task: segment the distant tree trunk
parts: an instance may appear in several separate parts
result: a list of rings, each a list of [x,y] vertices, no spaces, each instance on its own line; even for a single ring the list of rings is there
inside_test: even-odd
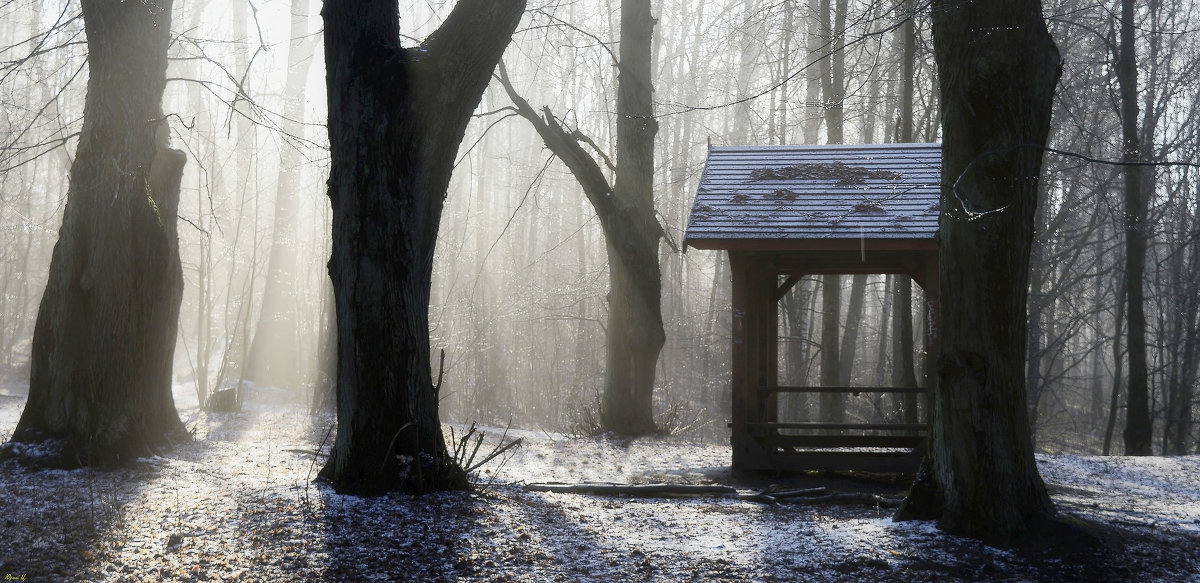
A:
[[[808,282],[816,280],[809,278],[803,278],[778,302],[783,314],[787,332],[786,353],[786,366],[783,384],[794,386],[803,386],[808,384],[809,368],[808,356],[809,330],[812,323],[810,304],[813,294]],[[814,416],[809,410],[809,395],[804,393],[794,393],[782,398],[785,408],[783,415],[789,420],[804,421],[811,420]]]
[[[187,435],[172,401],[171,374],[183,282],[175,231],[184,153],[167,148],[169,130],[161,111],[172,5],[171,0],[119,3],[83,0],[82,5],[90,71],[82,132],[71,172],[65,212],[34,331],[29,399],[11,441],[28,443],[62,439],[57,455],[43,462],[63,466],[88,465],[111,466],[151,453]],[[19,454],[21,449],[9,444],[6,451]]]
[[[851,289],[845,321],[844,333],[841,340],[840,359],[839,383],[848,387],[852,381],[854,365],[856,359],[858,334],[864,314],[867,274],[857,274],[852,277]]]
[[[655,216],[653,196],[654,140],[658,125],[653,112],[651,68],[651,41],[655,23],[648,0],[623,0],[621,14],[621,38],[618,68],[616,178],[612,187],[596,160],[579,143],[591,141],[578,131],[567,131],[546,107],[542,117],[515,90],[501,67],[501,81],[521,116],[533,125],[549,149],[571,170],[597,214],[606,242],[609,270],[606,386],[601,402],[601,424],[604,430],[631,437],[655,431],[652,400],[657,360],[665,340],[661,303],[661,275],[658,260],[658,245],[663,232]]]
[[[912,295],[913,290],[911,277],[906,275],[896,275],[896,300],[893,313],[893,339],[892,343],[893,359],[892,383],[895,388],[914,388],[918,386],[915,369],[913,336],[914,330],[912,314]],[[917,395],[910,393],[902,396],[903,417],[906,423],[917,423],[919,407]]]
[[[909,275],[896,275],[896,302],[893,312],[893,363],[892,386],[899,388],[916,388],[918,384],[915,371],[912,310],[912,280]],[[901,78],[900,117],[898,121],[899,142],[910,143],[914,141],[915,64],[916,57],[915,0],[906,0],[904,4],[904,21],[901,32],[903,36],[902,73]],[[903,418],[906,423],[917,423],[919,418],[918,409],[918,394],[906,393],[901,398]]]
[[[824,275],[822,280],[821,371],[820,381],[822,386],[831,387],[840,386],[839,327],[840,315],[841,277],[837,275]],[[845,399],[842,393],[825,392],[820,394],[819,401],[820,420],[824,422],[839,423],[844,421],[845,411]]]
[[[333,213],[333,250],[329,265],[335,296],[338,337],[337,390],[338,433],[329,459],[321,473],[339,492],[375,496],[393,489],[416,493],[467,486],[466,477],[446,450],[438,415],[438,387],[431,380],[428,312],[434,249],[454,159],[468,122],[524,10],[525,0],[460,0],[440,28],[415,49],[400,48],[399,12],[395,0],[326,0],[324,7],[331,169],[329,191]]]
[[[952,0],[935,0],[932,9],[935,54],[943,106],[943,170],[940,275],[942,296],[953,299],[941,307],[941,347],[929,455],[897,517],[938,517],[942,529],[1004,545],[1055,513],[1036,466],[1028,422],[1024,376],[1029,259],[1044,144],[1048,135],[1054,90],[1061,71],[1060,55],[1046,28],[1038,1],[997,0],[962,3]]]
[[[318,326],[318,345],[312,389],[312,400],[310,404],[310,414],[315,415],[334,410],[335,381],[337,374],[337,330],[334,295],[330,281],[325,278],[320,304],[320,318]]]
[[[1138,122],[1139,112],[1137,83],[1134,0],[1122,0],[1119,53],[1116,67],[1120,95],[1123,145],[1123,161],[1131,164],[1124,167],[1124,193],[1126,266],[1127,324],[1128,371],[1127,416],[1123,435],[1126,455],[1150,455],[1152,451],[1152,424],[1150,411],[1145,332],[1144,293],[1144,270],[1148,234],[1145,168],[1133,164],[1142,161],[1142,149],[1139,137]]]
[[[824,111],[813,112],[813,108],[819,107],[822,103],[821,89],[823,76],[821,62],[826,60],[825,53],[826,39],[822,37],[823,24],[818,16],[821,12],[821,3],[827,0],[808,0],[806,10],[807,15],[806,48],[809,60],[805,77],[805,103],[804,118],[801,124],[802,136],[805,144],[817,144]],[[812,60],[818,60],[815,64]]]
[[[889,340],[889,325],[894,302],[893,298],[892,289],[895,278],[891,275],[885,275],[883,297],[877,351],[877,359],[873,385],[883,388],[885,380],[885,374],[887,367]]]
[[[845,64],[844,43],[846,0],[836,0],[836,9],[831,7],[831,0],[820,0],[819,15],[822,39],[825,43],[822,52],[828,51],[829,56],[820,61],[822,84],[821,92],[827,135],[827,144],[840,144],[844,142],[844,102]],[[839,386],[843,384],[840,343],[841,276],[833,274],[823,276],[822,307],[822,335],[821,382],[823,386]],[[841,393],[820,393],[820,413],[822,421],[837,423],[843,422],[845,418],[845,395]]]
[[[272,237],[261,308],[249,350],[245,377],[256,382],[296,390],[300,379],[299,334],[297,319],[297,265],[296,232],[300,194],[301,152],[292,144],[285,142],[280,147],[278,179],[276,189]],[[285,102],[282,130],[286,136],[302,137],[304,130],[305,91],[314,48],[313,38],[308,37],[308,0],[292,0],[287,72],[284,93]]]
[[[820,0],[820,17],[823,42],[822,53],[828,50],[829,56],[820,61],[820,69],[822,73],[822,101],[827,132],[828,144],[840,144],[844,142],[845,60],[845,40],[846,14],[848,7],[848,0],[837,0],[835,5],[831,7],[831,0]]]
[[[733,124],[730,136],[729,143],[738,145],[751,143],[752,136],[750,129],[752,113],[752,100],[746,98],[750,91],[750,84],[758,68],[758,59],[762,51],[761,36],[763,32],[760,19],[757,0],[748,0],[745,5],[742,20],[741,42],[739,48],[739,65],[736,80],[736,94],[739,100],[734,106]]]
[[[201,406],[205,405],[211,390],[210,371],[216,344],[213,332],[212,316],[214,301],[212,240],[208,222],[212,217],[211,213],[201,211],[195,217],[196,229],[199,234],[194,258],[191,262],[195,271],[192,283],[195,289],[195,348],[193,361],[197,399]],[[194,126],[196,135],[201,137],[193,154],[198,165],[207,171],[198,174],[198,181],[194,189],[196,209],[205,209],[205,200],[219,200],[223,197],[221,193],[214,191],[224,182],[221,175],[221,164],[216,162],[216,138],[211,116],[197,116]],[[186,105],[192,111],[203,111],[205,89],[198,83],[189,83],[187,87],[188,100]],[[190,21],[184,25],[190,29],[199,28],[202,16],[206,13],[205,2],[192,7]],[[184,64],[184,74],[193,78],[200,78],[200,67],[197,61],[189,61]],[[205,180],[212,188],[204,189]]]
[[[1114,430],[1117,422],[1120,405],[1120,392],[1122,384],[1123,366],[1121,337],[1125,318],[1125,311],[1126,305],[1125,298],[1127,287],[1122,279],[1121,285],[1117,291],[1116,312],[1114,316],[1114,326],[1112,352],[1113,363],[1112,389],[1110,393],[1109,412],[1106,424],[1102,451],[1102,455],[1110,455]]]

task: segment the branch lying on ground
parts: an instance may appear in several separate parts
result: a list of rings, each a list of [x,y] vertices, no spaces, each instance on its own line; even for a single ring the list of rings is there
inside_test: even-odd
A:
[[[758,492],[739,492],[736,488],[718,485],[662,484],[581,483],[577,484],[555,483],[532,483],[524,486],[525,491],[637,497],[641,498],[713,496],[735,498],[741,500],[773,504],[777,503],[861,505],[879,508],[898,508],[903,498],[892,498],[868,492],[832,492],[823,487],[789,490],[766,490]]]

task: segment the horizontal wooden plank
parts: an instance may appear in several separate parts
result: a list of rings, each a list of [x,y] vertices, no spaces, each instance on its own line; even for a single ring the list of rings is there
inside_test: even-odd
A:
[[[828,448],[914,448],[923,444],[926,440],[925,436],[873,435],[774,435],[761,438],[764,444],[769,446],[790,447]]]
[[[828,451],[801,450],[791,452],[780,450],[772,451],[756,447],[742,458],[736,469],[741,470],[781,472],[818,471],[854,471],[884,473],[912,473],[918,470],[922,456],[922,449],[886,452]]]
[[[915,424],[897,423],[893,424],[881,423],[836,423],[814,422],[747,422],[746,427],[757,429],[783,429],[806,430],[830,430],[853,431],[927,431],[927,424]]]

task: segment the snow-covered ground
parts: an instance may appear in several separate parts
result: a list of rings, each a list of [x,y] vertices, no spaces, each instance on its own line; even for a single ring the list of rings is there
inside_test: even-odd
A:
[[[828,477],[737,479],[728,472],[729,447],[667,439],[614,442],[538,432],[509,432],[505,439],[521,438],[524,443],[482,469],[475,493],[449,493],[416,498],[398,495],[367,499],[339,495],[312,480],[324,459],[311,454],[325,439],[332,420],[307,416],[299,406],[282,407],[251,402],[239,413],[203,413],[181,399],[182,415],[196,438],[164,456],[142,460],[131,468],[107,473],[89,470],[31,472],[11,464],[0,466],[0,576],[26,577],[26,581],[154,581],[177,580],[286,581],[991,581],[1081,580],[1200,581],[1200,457],[1150,458],[1039,456],[1039,465],[1061,513],[1112,526],[1114,554],[1107,557],[1003,550],[943,534],[931,522],[892,522],[891,510],[861,505],[770,504],[732,497],[624,498],[525,491],[524,483],[583,482],[726,484],[750,494],[776,481],[792,486],[822,485],[896,495],[901,487]],[[7,438],[17,421],[24,395],[0,387],[0,438]],[[501,439],[501,431],[488,429],[483,451]]]

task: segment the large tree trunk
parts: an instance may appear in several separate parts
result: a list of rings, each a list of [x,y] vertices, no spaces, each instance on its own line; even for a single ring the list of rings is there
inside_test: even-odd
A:
[[[651,44],[654,24],[649,0],[624,0],[622,4],[617,101],[617,172],[613,191],[621,216],[605,220],[610,276],[606,384],[601,413],[601,421],[604,429],[627,435],[638,435],[654,431],[652,400],[657,360],[665,339],[661,306],[661,275],[658,260],[658,248],[661,231],[655,218],[653,197],[654,141],[658,126],[653,110],[651,66]],[[614,220],[629,227],[618,236]]]
[[[943,175],[940,273],[942,297],[951,298],[941,309],[941,354],[938,362],[929,456],[899,515],[938,517],[941,528],[1003,545],[1055,512],[1035,463],[1026,406],[1025,365],[1027,280],[1043,146],[1048,134],[1053,93],[1061,70],[1060,56],[1044,24],[1040,4],[1032,0],[963,2],[935,0],[933,7],[934,45],[943,105]]]
[[[454,158],[468,122],[524,10],[525,0],[460,0],[441,27],[416,49],[399,48],[399,14],[395,0],[328,0],[324,6],[331,169],[329,192],[333,213],[333,250],[328,269],[334,286],[337,323],[337,437],[323,474],[339,492],[370,496],[398,489],[416,493],[467,486],[464,474],[446,450],[438,415],[438,388],[431,380],[428,310],[435,243]]]
[[[55,454],[41,461],[55,465],[114,465],[153,452],[187,435],[175,409],[171,389],[171,374],[183,283],[176,236],[176,221],[184,153],[167,148],[168,128],[161,112],[172,2],[120,2],[85,0],[82,4],[90,70],[82,133],[71,172],[65,212],[34,331],[29,399],[11,441],[29,443],[56,438]],[[25,449],[10,443],[5,450],[20,455]]]
[[[1123,435],[1126,455],[1151,455],[1152,425],[1150,410],[1146,351],[1143,283],[1148,230],[1145,179],[1145,168],[1137,165],[1142,159],[1138,125],[1139,110],[1137,90],[1134,1],[1122,0],[1120,45],[1116,67],[1120,93],[1123,145],[1123,161],[1130,163],[1124,167],[1124,190],[1126,269],[1125,279],[1127,300],[1128,394],[1127,418]]]

